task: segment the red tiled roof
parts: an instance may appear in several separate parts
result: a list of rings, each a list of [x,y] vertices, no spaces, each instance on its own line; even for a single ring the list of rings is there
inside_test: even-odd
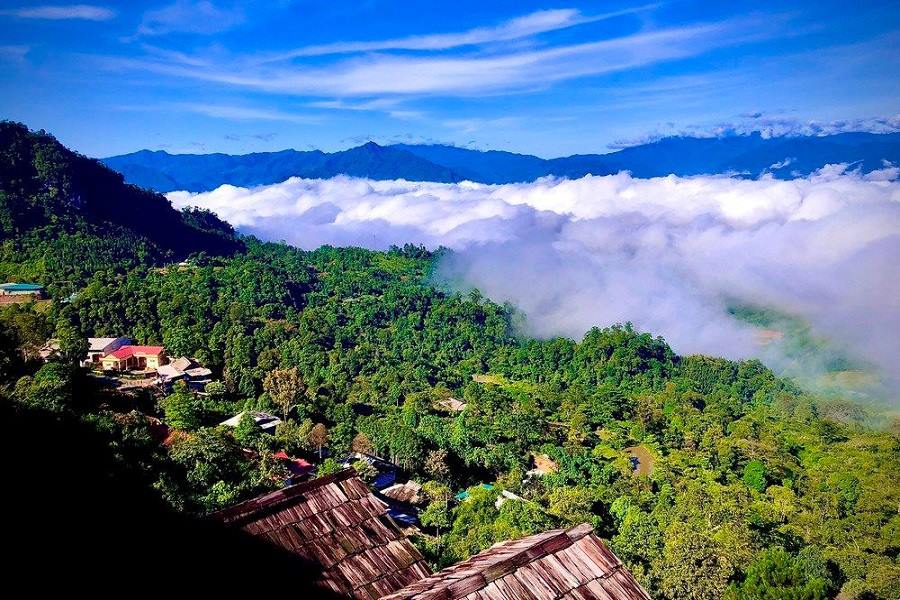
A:
[[[571,528],[554,530],[516,540],[502,542],[464,561],[425,578],[381,599],[384,600],[505,600],[511,598],[526,598],[536,600],[650,600],[649,596],[634,579],[614,554],[594,535],[588,523]]]
[[[292,458],[283,450],[274,454],[273,457],[284,461],[288,463],[287,469],[294,475],[304,475],[308,474],[314,470],[314,466],[307,461],[301,458]]]
[[[322,567],[320,583],[332,591],[357,598],[373,600],[402,588],[430,574],[430,570],[422,557],[387,513],[386,506],[374,496],[352,468],[337,473],[288,487],[215,513],[214,518],[266,540]]]
[[[164,346],[159,346],[126,345],[106,355],[114,357],[118,359],[126,359],[132,356],[138,355],[153,356],[157,356],[164,352]]]

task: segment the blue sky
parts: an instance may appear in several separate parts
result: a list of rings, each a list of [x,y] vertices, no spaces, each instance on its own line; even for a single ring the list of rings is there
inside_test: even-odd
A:
[[[761,129],[775,133],[816,133],[857,129],[881,131],[900,129],[900,2],[661,2],[401,1],[375,0],[159,1],[62,4],[0,2],[0,116],[48,130],[69,146],[96,157],[149,148],[180,152],[249,152],[288,148],[338,150],[372,139],[378,142],[439,142],[552,156],[596,152],[660,135],[683,133],[705,135]]]

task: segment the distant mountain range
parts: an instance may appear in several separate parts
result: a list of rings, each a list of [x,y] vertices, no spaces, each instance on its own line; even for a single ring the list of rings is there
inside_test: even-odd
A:
[[[783,179],[807,175],[827,164],[847,163],[866,172],[881,168],[885,161],[900,165],[900,134],[847,133],[820,137],[788,137],[766,138],[756,134],[718,138],[671,137],[605,154],[590,154],[551,159],[502,151],[481,151],[445,145],[398,145],[382,146],[372,142],[343,151],[331,153],[289,150],[241,155],[213,154],[191,155],[146,150],[102,159],[105,164],[123,174],[127,182],[162,192],[178,190],[207,191],[224,184],[246,187],[280,182],[290,177],[327,178],[341,174],[376,179],[404,179],[413,181],[503,183],[527,182],[547,175],[576,178],[589,174],[606,175],[629,170],[635,177],[682,176],[731,173],[752,178],[767,173]]]

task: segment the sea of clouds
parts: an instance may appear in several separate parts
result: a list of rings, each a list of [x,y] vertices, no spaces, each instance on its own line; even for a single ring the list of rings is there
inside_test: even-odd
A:
[[[344,177],[322,180],[289,179],[283,183],[249,189],[225,185],[206,193],[171,192],[173,205],[207,207],[245,233],[310,249],[323,244],[360,246],[377,249],[409,243],[454,249],[441,266],[441,277],[459,290],[476,287],[495,301],[511,301],[527,314],[529,333],[542,337],[564,335],[577,339],[592,326],[630,321],[640,329],[664,336],[678,353],[704,353],[739,358],[764,354],[757,331],[735,320],[725,309],[735,302],[771,307],[804,318],[815,332],[858,359],[879,367],[889,380],[900,380],[900,168],[889,166],[866,175],[831,165],[808,177],[789,181],[715,176],[636,179],[626,173],[573,180],[546,178],[531,183],[500,185],[375,181]]]

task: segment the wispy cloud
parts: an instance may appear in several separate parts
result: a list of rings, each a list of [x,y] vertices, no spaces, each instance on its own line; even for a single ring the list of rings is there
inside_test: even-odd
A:
[[[773,18],[763,19],[740,19],[647,31],[600,41],[563,45],[542,49],[489,54],[473,53],[459,55],[415,56],[375,54],[341,60],[327,66],[293,65],[262,66],[246,64],[240,60],[217,62],[203,68],[157,56],[135,59],[114,59],[107,61],[109,65],[269,92],[317,97],[377,97],[382,95],[433,96],[471,96],[545,88],[560,81],[639,68],[661,62],[695,56],[716,48],[744,43],[776,35],[779,24]]]
[[[778,114],[772,115],[757,111],[740,115],[731,121],[721,121],[710,124],[699,124],[677,127],[673,122],[641,136],[619,139],[608,145],[613,149],[619,149],[654,142],[670,136],[683,136],[709,138],[751,134],[758,133],[764,138],[779,137],[822,136],[853,132],[892,133],[900,132],[900,114],[885,116],[824,121],[812,119],[803,119],[788,115]]]
[[[0,15],[9,16],[25,19],[58,20],[77,20],[104,21],[112,19],[116,16],[115,11],[101,6],[82,4],[75,5],[46,5],[31,7],[25,7],[0,10]]]
[[[473,133],[489,129],[502,129],[522,126],[524,121],[523,117],[510,116],[505,117],[491,118],[481,118],[477,117],[457,119],[450,119],[442,122],[442,126],[460,133]]]
[[[176,2],[159,9],[148,11],[144,16],[137,32],[139,36],[152,36],[173,33],[191,33],[208,35],[225,31],[244,22],[245,16],[243,9],[237,4],[226,7],[221,7],[208,0],[195,1],[187,0],[177,0]]]
[[[259,142],[269,142],[275,139],[279,134],[274,132],[268,132],[270,133],[242,134],[226,134],[223,136],[225,140],[238,142],[247,140]]]
[[[420,35],[384,40],[339,42],[305,47],[264,57],[261,62],[274,62],[293,58],[337,54],[375,52],[389,50],[411,50],[428,51],[443,50],[468,46],[516,40],[540,34],[645,11],[656,8],[659,4],[652,4],[596,15],[585,15],[574,9],[541,10],[509,20],[493,27],[480,27],[461,32]]]
[[[235,105],[231,105],[212,103],[188,102],[176,102],[151,105],[131,105],[119,106],[118,110],[135,111],[172,111],[193,113],[215,118],[240,121],[278,121],[310,124],[322,121],[318,116],[273,109]]]
[[[352,102],[341,99],[314,101],[307,104],[309,107],[321,109],[372,112],[380,112],[395,118],[409,120],[422,119],[425,115],[424,111],[401,108],[401,98],[377,98],[358,102]]]
[[[26,56],[30,50],[30,47],[26,45],[0,45],[0,60],[7,62],[18,63],[24,63]]]

